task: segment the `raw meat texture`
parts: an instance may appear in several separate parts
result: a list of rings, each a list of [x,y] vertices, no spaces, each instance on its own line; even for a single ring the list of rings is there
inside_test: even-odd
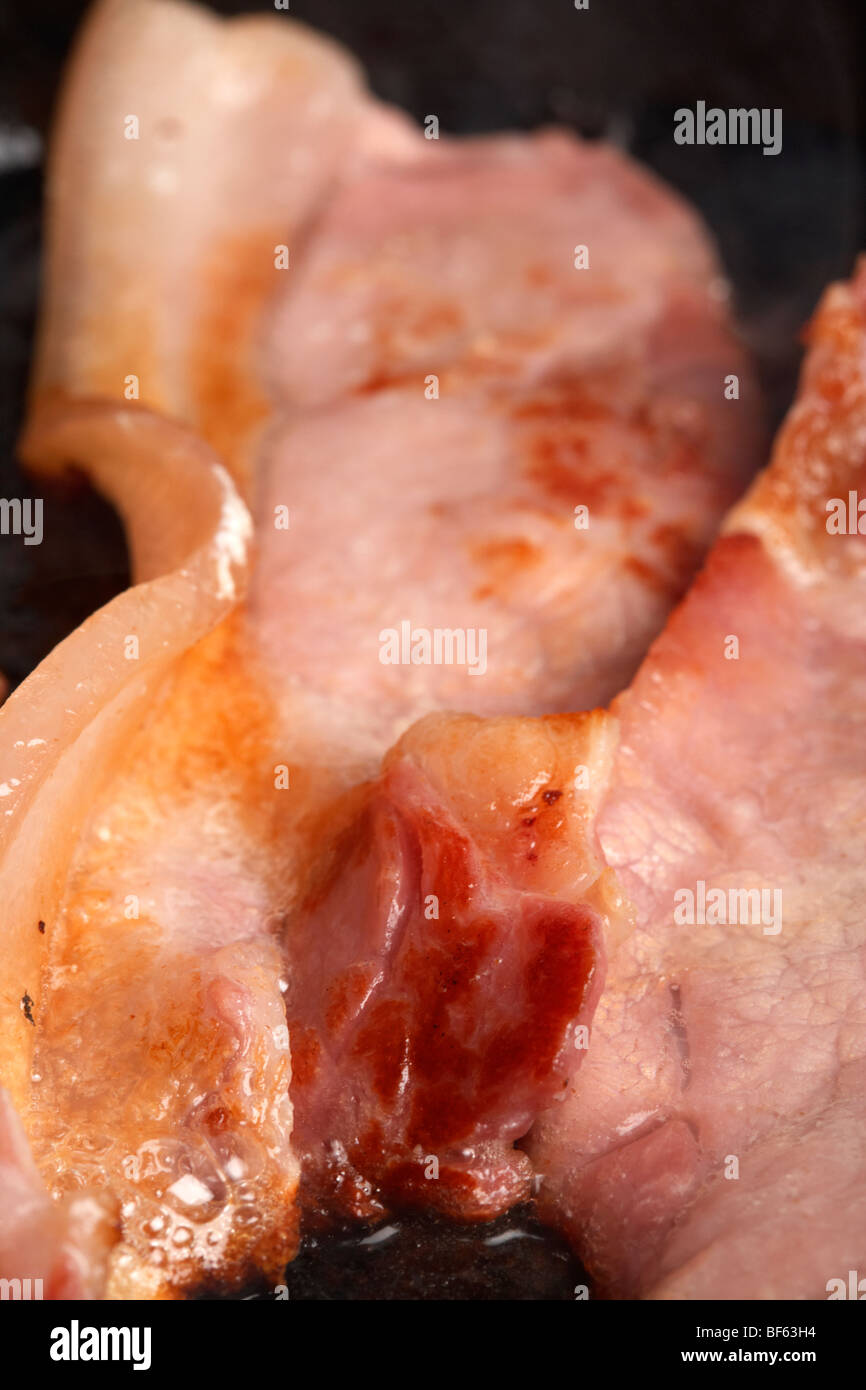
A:
[[[704,433],[709,409],[652,383],[644,364],[493,395],[472,392],[430,402],[418,391],[399,388],[291,417],[270,435],[262,455],[258,508],[260,560],[253,577],[250,607],[259,645],[276,686],[301,686],[332,704],[338,720],[350,709],[382,746],[432,708],[458,708],[484,715],[590,708],[621,690],[689,578],[735,488],[751,448],[734,428],[737,463],[715,442],[729,437],[731,414]],[[415,629],[485,633],[484,664],[474,675],[463,665],[406,666],[381,663],[381,634],[407,623]],[[577,506],[589,507],[589,529],[574,529]],[[289,509],[289,531],[272,525],[278,507]],[[719,356],[705,391],[717,390],[723,368]]]
[[[261,363],[282,419],[265,441],[258,472],[262,549],[251,601],[265,648],[295,683],[398,717],[385,739],[434,706],[494,714],[589,708],[621,690],[710,543],[720,517],[754,471],[760,437],[756,396],[748,364],[728,325],[718,265],[694,215],[655,180],[611,149],[552,134],[416,144],[393,159],[372,161],[337,187],[274,310]],[[406,620],[425,628],[484,629],[488,656],[483,681],[444,665],[418,673],[381,665],[375,635]],[[292,542],[267,523],[279,504],[291,508]],[[574,269],[577,236],[592,249],[589,270]],[[740,377],[740,400],[725,400],[724,379],[731,372]],[[579,507],[587,509],[587,529],[576,529]],[[284,604],[296,614],[287,630]]]
[[[716,259],[695,214],[652,175],[609,146],[582,141],[562,131],[405,144],[399,158],[368,160],[358,176],[344,180],[319,216],[313,237],[274,313],[265,363],[271,388],[280,399],[296,405],[319,405],[387,386],[423,384],[426,373],[436,373],[443,396],[481,386],[534,384],[623,362],[663,379],[668,357],[699,366],[725,347],[724,286]],[[691,312],[694,342],[685,336],[676,315]],[[654,332],[665,338],[651,355],[644,353],[645,336]],[[587,266],[577,269],[580,247],[587,251]]]
[[[136,586],[61,646],[2,712],[15,851],[0,862],[15,903],[1,985],[8,1022],[1,1067],[52,1195],[102,1179],[121,1202],[122,1235],[109,1260],[111,1296],[161,1296],[276,1274],[295,1249],[299,1147],[316,1205],[369,1215],[396,1201],[427,1201],[462,1217],[490,1214],[527,1191],[528,1165],[510,1146],[573,1069],[603,970],[602,936],[624,932],[629,910],[600,860],[591,821],[614,731],[610,720],[432,719],[381,759],[416,718],[452,707],[497,716],[599,702],[623,683],[688,578],[721,513],[753,466],[758,439],[754,385],[728,325],[714,260],[697,221],[676,199],[618,155],[557,135],[437,149],[365,95],[343,54],[289,21],[220,21],[162,0],[103,0],[90,21],[64,103],[51,180],[48,285],[25,456],[35,469],[78,464],[114,497],[131,529]],[[381,632],[405,618],[415,626],[489,629],[489,670],[381,663]],[[430,1061],[449,1052],[465,1115],[439,1124]],[[414,962],[434,949],[470,1000],[432,998]],[[283,993],[299,1043],[298,1144],[293,1144]],[[534,985],[556,958],[560,1005],[542,1027]],[[249,602],[241,607],[248,519],[238,493],[253,507],[258,544]],[[378,1143],[394,1044],[409,1068]],[[334,946],[333,969],[302,947],[317,927]],[[363,206],[363,277],[345,228]],[[428,1145],[446,1180],[418,1179],[418,1149]],[[340,839],[375,832],[341,874]],[[589,228],[591,271],[572,266],[581,227]],[[468,980],[464,957],[487,936],[481,969]],[[423,916],[419,891],[441,897],[440,919]],[[723,378],[739,372],[741,400],[724,400]],[[396,926],[384,897],[392,883],[399,898]],[[503,1001],[518,1000],[524,1017],[505,1020]],[[394,332],[395,293],[410,333]],[[353,292],[322,297],[341,274]],[[361,1000],[346,982],[376,977]],[[430,371],[441,378],[439,398],[424,395]],[[574,529],[576,506],[588,507],[589,528]],[[231,470],[233,489],[199,437]],[[556,957],[569,924],[577,944]]]
[[[432,150],[419,138],[416,155],[373,165],[342,184],[316,224],[315,235],[275,308],[263,361],[280,416],[261,444],[256,507],[262,549],[249,604],[262,647],[277,684],[289,680],[371,721],[378,742],[391,742],[410,721],[439,706],[490,715],[591,707],[621,690],[709,544],[720,518],[753,471],[760,439],[753,382],[719,299],[719,271],[695,218],[668,193],[615,152],[549,133],[540,137],[484,139]],[[377,638],[405,621],[427,630],[460,628],[487,634],[484,679],[446,664],[421,670],[381,664]],[[592,245],[591,270],[573,268],[575,226]],[[740,374],[740,400],[725,400],[724,378]],[[291,536],[271,523],[280,505],[291,513]]]
[[[295,1068],[296,1137],[306,1184],[321,1202],[354,1216],[380,1216],[388,1203],[435,1208],[462,1219],[483,1219],[530,1195],[530,1172],[526,1157],[511,1146],[572,1073],[598,996],[604,965],[603,929],[620,904],[601,875],[592,840],[582,832],[591,818],[592,795],[581,783],[602,778],[613,735],[603,714],[484,722],[472,716],[432,716],[416,725],[386,758],[381,777],[332,808],[317,840],[319,860],[287,935],[290,986],[286,1004]]]
[[[798,399],[779,437],[770,466],[729,519],[704,572],[655,645],[630,690],[614,704],[622,738],[596,826],[603,857],[636,907],[636,928],[611,955],[587,1058],[562,1105],[543,1115],[527,1147],[541,1179],[540,1207],[569,1230],[603,1292],[659,1298],[817,1298],[866,1260],[864,920],[864,836],[866,829],[866,560],[863,535],[828,531],[828,502],[866,492],[866,264],[850,284],[828,290],[815,321]],[[725,891],[725,924],[678,924],[674,894],[701,884]],[[729,910],[731,890],[767,892],[759,921],[752,906]]]

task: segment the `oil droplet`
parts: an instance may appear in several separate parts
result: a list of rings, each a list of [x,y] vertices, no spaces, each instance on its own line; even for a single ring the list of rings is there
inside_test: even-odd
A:
[[[257,1209],[250,1207],[243,1207],[236,1212],[234,1223],[237,1227],[248,1228],[260,1223],[260,1214]]]

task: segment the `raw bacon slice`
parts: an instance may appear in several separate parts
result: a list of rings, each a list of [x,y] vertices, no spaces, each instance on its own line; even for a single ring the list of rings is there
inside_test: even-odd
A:
[[[597,825],[603,856],[636,906],[636,927],[612,954],[586,1061],[563,1104],[541,1117],[528,1148],[541,1180],[540,1207],[568,1229],[604,1292],[660,1298],[820,1298],[866,1260],[864,921],[864,828],[866,824],[866,597],[863,534],[834,534],[827,521],[833,499],[862,496],[866,487],[866,264],[851,284],[829,289],[814,322],[799,396],[781,433],[770,466],[732,515],[698,582],[650,653],[631,689],[615,703],[622,740]],[[679,923],[688,909],[693,894],[695,924]]]
[[[381,758],[415,718],[453,706],[496,715],[605,698],[634,668],[755,456],[754,389],[719,302],[716,264],[692,215],[620,157],[557,136],[436,151],[363,94],[342,55],[290,24],[220,23],[178,5],[105,0],[90,23],[66,100],[54,169],[49,287],[26,451],[34,467],[72,462],[111,482],[141,552],[124,639],[149,620],[136,668],[119,650],[105,697],[141,676],[108,742],[94,682],[87,729],[70,728],[77,781],[48,765],[29,865],[60,825],[65,831],[25,890],[7,856],[0,869],[22,894],[7,975],[10,1086],[51,1192],[61,1195],[100,1172],[121,1203],[123,1235],[111,1258],[110,1294],[162,1296],[279,1270],[297,1241],[283,987],[299,1045],[298,1132],[316,1202],[368,1214],[393,1201],[427,1201],[460,1216],[488,1215],[526,1191],[528,1165],[511,1145],[576,1064],[603,967],[602,932],[621,933],[624,904],[599,859],[590,823],[596,790],[575,779],[608,748],[607,718],[498,722],[476,736],[476,721],[433,720]],[[356,276],[345,221],[387,192],[394,212],[364,222],[366,285],[334,310],[333,400],[299,369],[287,383],[278,370],[333,275]],[[477,680],[448,666],[384,666],[379,634],[397,621],[394,594],[411,597],[413,625],[490,629],[490,670]],[[259,542],[251,600],[224,622],[244,565],[244,512],[202,444],[146,409],[114,405],[133,376],[144,404],[183,420],[222,455],[254,509]],[[96,668],[100,658],[86,639],[60,650],[3,712],[16,739],[51,671],[58,708],[79,709],[66,676],[68,655]],[[443,299],[465,301],[462,324],[430,339],[441,396],[428,398],[418,348],[436,258]],[[231,519],[179,578],[180,540],[213,533],[213,478]],[[339,334],[358,340],[359,314],[378,344],[354,379]],[[445,1117],[434,1073],[447,1053],[464,1114]],[[403,252],[417,204],[428,209],[418,280]],[[409,337],[378,338],[392,311],[391,282],[406,296]],[[592,272],[574,270],[575,221],[594,230]],[[146,495],[153,473],[178,479],[171,517]],[[442,961],[444,998],[432,998],[417,960],[429,949]],[[534,983],[554,972],[561,995],[553,1016],[541,1018]],[[480,251],[507,221],[497,275],[478,274]],[[441,1163],[440,1187],[418,1172],[419,1152]],[[724,375],[740,373],[741,401],[724,401]],[[471,203],[479,179],[496,220]],[[588,506],[589,530],[574,530],[575,506]],[[340,846],[355,838],[359,854],[343,866]],[[138,116],[138,141],[124,139],[126,116]],[[291,270],[278,269],[273,252],[286,243]],[[34,1023],[19,1013],[23,975]],[[430,895],[440,898],[440,918],[423,915]],[[314,941],[332,942],[329,961],[315,956]],[[394,1091],[394,1048],[406,1059]]]

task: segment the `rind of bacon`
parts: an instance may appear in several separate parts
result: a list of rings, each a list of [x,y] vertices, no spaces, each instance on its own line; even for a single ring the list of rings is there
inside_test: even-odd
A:
[[[141,403],[192,426],[214,447],[246,496],[252,480],[243,443],[268,412],[260,383],[257,331],[262,308],[285,278],[275,265],[276,247],[295,240],[356,141],[354,126],[367,113],[357,67],[339,47],[301,25],[251,15],[227,23],[203,8],[164,0],[101,0],[89,14],[66,75],[51,150],[48,185],[50,228],[33,388],[33,409],[60,398],[98,397],[122,399],[132,377]],[[286,175],[287,122],[292,146],[311,155]]]
[[[251,523],[227,476],[208,448],[186,431],[140,409],[81,403],[53,414],[44,410],[24,441],[25,457],[32,450],[43,469],[61,469],[81,459],[99,488],[114,501],[126,523],[139,584],[107,605],[62,643],[3,708],[3,817],[0,826],[0,881],[4,902],[4,945],[0,999],[0,1072],[15,1108],[31,1130],[40,1077],[34,1073],[33,1055],[51,993],[45,970],[52,955],[65,882],[94,795],[110,778],[173,664],[235,605],[244,585]],[[147,1271],[139,1284],[134,1260],[127,1266],[126,1289],[153,1294],[158,1285]],[[4,1266],[17,1278],[22,1270],[22,1249],[4,1248]],[[290,1207],[297,1173],[291,1160],[284,1165]],[[46,1233],[57,1224],[50,1203],[44,1207]],[[284,1096],[285,1074],[276,1089]],[[36,1237],[30,1232],[23,1254]]]
[[[41,999],[40,965],[47,940],[37,925],[46,920],[85,815],[86,799],[109,774],[116,754],[150,701],[153,687],[175,658],[231,610],[243,588],[251,527],[248,515],[211,451],[186,431],[139,411],[97,403],[42,415],[23,443],[24,457],[35,456],[46,472],[83,458],[96,485],[114,502],[126,524],[140,585],[112,601],[65,640],[3,707],[3,798],[0,825],[0,882],[4,903],[4,985],[0,1002],[0,1071],[16,1105],[24,1105],[29,1094],[33,1028],[22,1010],[21,1000],[27,992],[37,1017]],[[137,638],[139,655],[135,662],[125,657],[125,638]]]

